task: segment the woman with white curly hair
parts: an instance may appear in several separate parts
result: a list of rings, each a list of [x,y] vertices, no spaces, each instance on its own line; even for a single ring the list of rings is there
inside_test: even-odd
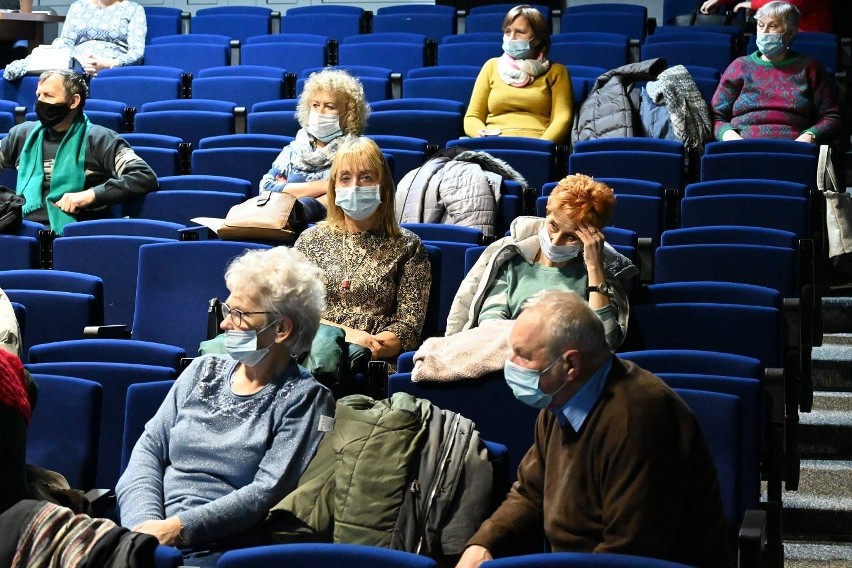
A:
[[[224,276],[230,295],[222,305],[226,349],[230,356],[209,355],[196,358],[179,377],[134,448],[127,468],[116,487],[122,525],[155,536],[161,544],[183,547],[194,565],[209,565],[222,550],[251,541],[270,508],[293,490],[322,438],[333,422],[334,404],[331,393],[293,358],[309,349],[325,305],[325,292],[319,270],[294,249],[279,247],[266,250],[250,250],[233,260]]]
[[[335,69],[326,69],[311,75],[306,82],[296,109],[296,116],[302,128],[297,132],[296,139],[284,148],[260,182],[260,191],[276,191],[290,193],[303,204],[308,221],[313,222],[324,219],[326,215],[326,194],[331,163],[339,147],[348,137],[360,135],[364,131],[370,110],[360,81],[343,70]]]

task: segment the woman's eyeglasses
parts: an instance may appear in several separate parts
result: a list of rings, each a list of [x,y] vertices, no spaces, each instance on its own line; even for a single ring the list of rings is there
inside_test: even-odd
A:
[[[237,309],[230,308],[226,303],[222,302],[219,306],[220,314],[223,320],[227,318],[230,315],[235,326],[240,327],[243,322],[243,318],[246,316],[258,314],[269,314],[273,312],[265,311],[244,311]]]

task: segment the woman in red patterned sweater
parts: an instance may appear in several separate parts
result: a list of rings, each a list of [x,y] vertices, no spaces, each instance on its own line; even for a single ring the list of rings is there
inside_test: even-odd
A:
[[[742,138],[777,138],[824,144],[833,142],[839,135],[842,124],[832,78],[819,61],[790,51],[789,46],[798,31],[800,13],[794,5],[785,2],[773,1],[760,8],[756,14],[758,51],[733,61],[725,71],[711,102],[714,120],[714,133],[718,140],[734,140]]]

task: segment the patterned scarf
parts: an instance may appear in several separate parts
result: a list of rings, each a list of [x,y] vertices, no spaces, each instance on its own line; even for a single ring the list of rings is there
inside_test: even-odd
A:
[[[18,357],[0,349],[0,405],[6,406],[22,416],[28,425],[31,418],[31,407],[28,395],[25,372],[21,361]]]
[[[524,87],[530,84],[539,76],[547,72],[550,66],[550,62],[541,54],[535,59],[515,59],[504,53],[498,60],[498,71],[501,79],[507,84],[514,87]]]
[[[46,202],[43,197],[44,164],[42,148],[45,130],[44,126],[39,123],[28,136],[21,151],[17,182],[18,193],[23,195],[26,200],[23,212],[25,216],[46,206],[51,229],[61,236],[64,225],[77,219],[73,216],[64,212],[53,204],[65,194],[85,190],[85,157],[87,137],[91,125],[87,117],[81,111],[63,137],[57,150],[51,175],[50,188]]]
[[[675,135],[686,147],[701,147],[707,141],[712,139],[712,123],[706,102],[687,69],[681,65],[675,65],[660,73],[655,81],[649,81],[646,85],[647,94],[658,104],[666,104]]]
[[[331,164],[336,153],[346,136],[342,135],[334,139],[323,147],[317,147],[315,143],[308,133],[306,129],[302,128],[297,132],[295,140],[290,143],[291,153],[291,166],[298,170],[309,172],[327,169]]]

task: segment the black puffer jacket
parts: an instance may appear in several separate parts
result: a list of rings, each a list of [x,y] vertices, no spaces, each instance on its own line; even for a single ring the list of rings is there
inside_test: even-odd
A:
[[[572,143],[599,138],[626,137],[643,136],[642,128],[638,113],[640,101],[639,89],[633,90],[634,82],[653,80],[657,78],[658,74],[666,69],[667,65],[665,59],[657,58],[626,65],[610,70],[597,78],[591,92],[580,108],[577,122],[572,133]]]

